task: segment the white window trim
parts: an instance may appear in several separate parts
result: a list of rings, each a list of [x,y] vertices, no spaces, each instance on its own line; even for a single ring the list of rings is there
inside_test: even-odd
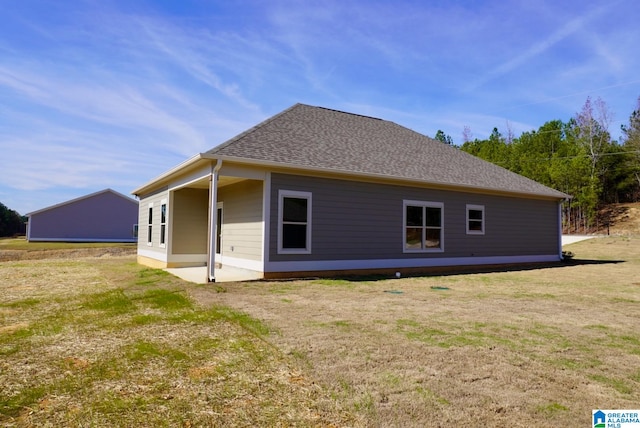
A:
[[[285,190],[279,190],[278,195],[278,236],[277,240],[278,250],[278,254],[311,254],[311,247],[312,211],[312,193],[310,192],[293,191]],[[307,199],[307,218],[306,241],[306,248],[302,249],[297,249],[283,248],[282,238],[283,230],[283,202],[286,197],[305,199]]]
[[[484,205],[480,205],[466,204],[466,233],[469,235],[485,235],[485,209]],[[469,214],[469,210],[482,211],[481,230],[471,230],[469,227],[469,220],[470,222]]]
[[[159,230],[160,234],[159,241],[159,248],[166,248],[167,239],[168,211],[167,199],[162,199],[160,203],[160,217]],[[165,207],[165,221],[166,222],[162,223],[162,208],[163,204]],[[162,227],[164,224],[164,243],[162,243],[163,234]]]
[[[440,253],[444,252],[444,232],[445,228],[444,213],[444,203],[439,202],[408,200],[403,200],[403,211],[402,234],[402,243],[403,253]],[[440,248],[431,248],[411,249],[406,247],[406,218],[407,206],[416,206],[423,207],[438,208],[441,210],[440,239]]]

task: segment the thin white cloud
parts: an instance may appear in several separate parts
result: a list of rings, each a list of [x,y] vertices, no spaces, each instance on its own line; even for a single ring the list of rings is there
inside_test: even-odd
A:
[[[533,58],[538,57],[563,40],[585,28],[585,25],[606,11],[609,5],[605,5],[593,9],[568,21],[558,29],[545,38],[534,44],[520,54],[500,64],[474,81],[466,91],[473,91],[487,83],[515,70],[530,62]]]
[[[162,53],[167,55],[179,66],[185,70],[196,79],[215,89],[232,101],[245,108],[258,110],[257,106],[246,99],[237,83],[227,83],[219,76],[214,71],[203,55],[193,48],[194,45],[203,46],[207,41],[214,44],[215,40],[197,40],[175,28],[170,29],[162,27],[151,21],[145,20],[140,24],[152,45]]]
[[[116,83],[109,87],[104,84],[79,81],[76,75],[72,81],[65,78],[32,74],[28,69],[20,69],[10,70],[6,67],[0,67],[0,76],[20,76],[21,84],[8,86],[20,95],[38,104],[75,117],[112,126],[130,129],[146,128],[166,134],[192,148],[205,146],[205,139],[186,122],[165,111],[137,89],[127,85]],[[1,79],[5,82],[11,79]]]
[[[107,181],[117,184],[118,177],[125,177],[131,174],[131,169],[134,165],[134,158],[127,159],[130,154],[125,151],[119,152],[106,152],[94,144],[88,144],[84,146],[68,143],[82,137],[95,141],[96,135],[84,135],[50,132],[43,135],[26,135],[20,139],[9,139],[3,136],[3,149],[12,151],[11,159],[3,158],[0,162],[0,168],[3,172],[3,184],[24,191],[38,190],[58,187],[81,188],[95,186],[99,180],[105,186],[105,175],[113,174],[112,178]]]
[[[4,86],[16,92],[23,94],[28,97],[34,99],[41,99],[45,97],[45,94],[35,85],[27,79],[20,73],[16,73],[8,69],[0,67],[0,86]]]

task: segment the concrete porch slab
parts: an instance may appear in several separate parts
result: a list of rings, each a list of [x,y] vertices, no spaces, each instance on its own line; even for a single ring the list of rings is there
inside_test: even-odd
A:
[[[262,273],[254,271],[226,266],[221,267],[223,268],[217,268],[215,273],[216,279],[216,283],[223,282],[234,282],[258,280],[263,278]],[[203,284],[207,283],[207,267],[203,266],[198,267],[170,268],[165,269],[166,271],[187,281],[199,284]]]

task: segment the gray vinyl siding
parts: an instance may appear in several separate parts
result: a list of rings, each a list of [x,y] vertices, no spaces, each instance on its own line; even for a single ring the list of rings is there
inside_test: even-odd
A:
[[[262,235],[263,225],[262,216],[263,182],[256,180],[246,180],[239,183],[223,187],[218,190],[218,201],[223,203],[223,220],[221,246],[221,255],[257,261],[262,260]]]
[[[558,202],[553,200],[529,199],[389,185],[274,173],[271,178],[270,211],[270,234],[269,253],[271,261],[358,260],[412,258],[490,257],[501,256],[548,255],[558,254],[559,248]],[[287,190],[311,192],[313,201],[311,254],[295,255],[277,253],[278,217],[278,190]],[[444,251],[435,253],[404,253],[403,200],[410,200],[443,203],[443,235]],[[485,210],[485,235],[470,235],[466,233],[466,204],[483,205]]]
[[[167,248],[160,247],[160,216],[161,201],[166,199],[168,204],[169,197],[167,189],[142,198],[141,197],[139,204],[138,233],[138,248],[148,251],[156,252],[160,254],[166,254]],[[148,211],[150,203],[153,203],[152,236],[151,245],[148,245]],[[169,235],[167,228],[167,240]]]
[[[209,193],[208,189],[183,188],[173,192],[172,202],[173,208],[170,213],[172,216],[172,230],[170,236],[173,240],[171,244],[172,254],[176,255],[181,254],[207,254],[209,210]]]

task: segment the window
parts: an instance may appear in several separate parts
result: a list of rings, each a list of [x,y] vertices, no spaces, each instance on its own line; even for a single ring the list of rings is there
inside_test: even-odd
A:
[[[167,218],[166,211],[167,205],[165,200],[161,200],[160,217],[160,247],[165,247],[166,243],[166,216]]]
[[[151,246],[152,244],[152,237],[153,209],[153,204],[149,204],[148,210],[148,214],[147,241],[147,245]]]
[[[307,192],[298,192],[281,190],[279,193],[278,224],[278,253],[311,254],[311,193]]]
[[[439,252],[443,251],[443,204],[436,202],[404,201],[404,252]]]
[[[216,254],[222,254],[221,250],[222,246],[222,237],[223,215],[223,202],[217,202],[216,229]]]
[[[484,212],[484,206],[478,205],[466,205],[466,213],[467,211],[466,220],[467,228],[466,230],[467,234],[474,234],[483,235],[485,232],[485,226],[484,221],[485,217]]]

